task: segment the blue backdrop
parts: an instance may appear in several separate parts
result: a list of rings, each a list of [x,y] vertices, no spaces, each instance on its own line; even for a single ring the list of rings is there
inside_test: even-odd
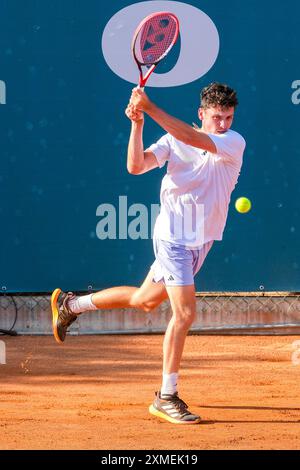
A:
[[[128,206],[138,202],[148,207],[159,202],[159,188],[165,169],[153,171],[143,176],[130,176],[126,170],[126,154],[130,125],[124,112],[133,85],[113,72],[106,63],[101,46],[102,34],[111,17],[133,2],[116,0],[104,3],[100,0],[29,0],[25,2],[14,0],[0,0],[0,222],[0,289],[10,292],[47,292],[59,286],[65,289],[87,290],[89,285],[94,289],[122,284],[137,285],[144,278],[153,259],[151,239],[99,239],[96,229],[101,217],[96,215],[97,208],[104,203],[114,205],[118,219],[119,196],[126,196]],[[262,286],[267,290],[300,290],[299,230],[300,194],[299,99],[297,91],[299,75],[299,29],[300,3],[295,0],[269,3],[256,0],[198,1],[190,0],[188,4],[204,11],[216,26],[220,42],[218,57],[210,69],[195,81],[177,86],[148,88],[150,97],[169,112],[190,123],[196,120],[200,89],[212,81],[226,82],[237,89],[240,102],[233,127],[245,137],[247,144],[241,176],[233,195],[223,241],[215,243],[197,280],[197,289],[206,291],[257,290]],[[144,136],[145,147],[158,139],[164,132],[147,118]],[[235,211],[234,202],[239,195],[251,198],[253,209],[243,216]],[[128,224],[134,217],[128,215]],[[194,44],[196,57],[198,45]],[[180,44],[175,54],[180,54]]]

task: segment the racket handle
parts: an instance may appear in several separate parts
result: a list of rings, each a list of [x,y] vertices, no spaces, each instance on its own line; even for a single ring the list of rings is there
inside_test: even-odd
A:
[[[138,84],[137,88],[142,90],[143,91],[144,91],[144,87],[142,87],[139,85]]]

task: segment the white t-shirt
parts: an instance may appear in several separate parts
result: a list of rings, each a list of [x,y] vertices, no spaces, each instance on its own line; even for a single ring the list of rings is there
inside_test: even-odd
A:
[[[243,153],[246,145],[244,138],[232,129],[223,134],[208,134],[215,144],[218,153],[213,154],[198,148],[184,144],[168,134],[161,137],[157,142],[148,148],[156,157],[160,168],[168,161],[167,172],[162,181],[160,195],[161,209],[154,228],[154,236],[167,241],[183,245],[189,248],[196,248],[211,240],[221,240],[226,222],[231,193],[236,185],[242,164]]]

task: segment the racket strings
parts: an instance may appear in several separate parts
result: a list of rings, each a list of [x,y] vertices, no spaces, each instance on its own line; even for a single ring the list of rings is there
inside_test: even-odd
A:
[[[151,18],[144,24],[139,33],[136,43],[136,54],[139,61],[145,65],[150,65],[159,61],[167,52],[174,42],[177,32],[177,23],[171,15],[163,14]]]

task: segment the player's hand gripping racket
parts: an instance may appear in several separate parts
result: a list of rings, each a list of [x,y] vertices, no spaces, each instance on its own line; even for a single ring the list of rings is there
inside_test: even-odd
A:
[[[156,12],[146,17],[139,25],[134,35],[132,43],[132,53],[140,72],[139,87],[144,88],[149,77],[159,63],[169,52],[176,42],[179,34],[179,22],[177,18],[174,14],[167,12]],[[142,67],[146,67],[147,70],[144,76]]]

